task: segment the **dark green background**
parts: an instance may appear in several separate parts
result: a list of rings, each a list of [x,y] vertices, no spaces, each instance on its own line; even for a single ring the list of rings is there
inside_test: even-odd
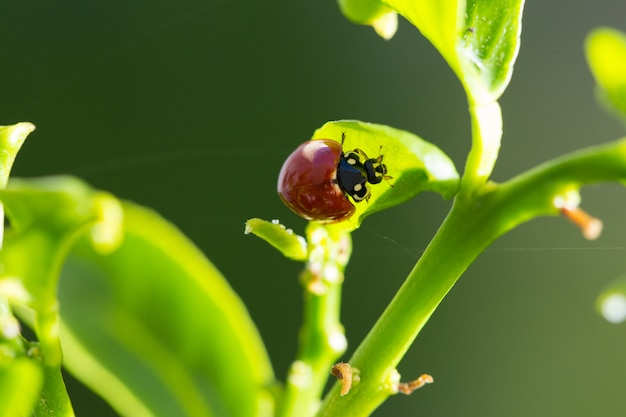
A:
[[[0,125],[29,120],[39,128],[26,143],[16,163],[14,175],[33,176],[67,173],[78,175],[95,186],[157,209],[190,236],[224,273],[248,306],[263,336],[281,379],[295,352],[301,302],[297,276],[302,265],[286,260],[259,239],[243,235],[244,221],[250,217],[275,218],[301,232],[305,223],[287,210],[275,194],[276,177],[284,158],[326,120],[356,118],[410,130],[441,146],[461,168],[470,143],[469,122],[461,86],[431,46],[407,22],[401,22],[397,36],[389,42],[377,38],[371,29],[351,24],[341,16],[334,1],[198,1],[51,1],[13,0],[0,4],[1,25]],[[596,242],[586,242],[576,229],[560,218],[538,219],[503,237],[472,266],[443,303],[399,367],[407,379],[429,371],[437,382],[409,397],[393,397],[376,412],[376,416],[623,416],[626,409],[626,327],[607,324],[592,310],[596,295],[609,280],[626,272],[626,192],[618,185],[586,188],[582,206],[605,221],[605,234]],[[494,177],[501,181],[542,161],[570,150],[618,138],[625,130],[595,103],[593,82],[583,56],[583,39],[594,26],[609,25],[626,30],[626,4],[622,1],[535,1],[526,4],[521,51],[512,82],[503,99],[504,133],[502,152]],[[354,235],[354,254],[347,273],[343,319],[352,350],[384,308],[435,231],[450,203],[426,194],[404,205],[372,217]],[[84,392],[70,384],[79,416],[112,416],[103,404],[79,397]]]

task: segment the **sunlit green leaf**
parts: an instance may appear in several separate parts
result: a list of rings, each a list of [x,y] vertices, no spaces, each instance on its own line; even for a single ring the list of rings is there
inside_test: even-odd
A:
[[[459,58],[457,54],[457,48],[463,29],[464,22],[465,2],[461,0],[382,0],[381,2],[387,5],[411,22],[433,45],[445,59],[453,70],[458,74],[460,70]]]
[[[439,193],[445,198],[453,197],[458,188],[458,174],[451,160],[440,149],[409,132],[382,125],[347,120],[343,121],[328,122],[314,133],[313,139],[331,139],[341,142],[342,135],[346,135],[343,150],[360,149],[373,159],[383,154],[383,161],[391,178],[370,186],[371,196],[370,200],[355,203],[356,211],[352,217],[344,222],[347,229],[356,229],[365,217],[373,213],[402,203],[424,191],[433,191]]]
[[[221,275],[202,253],[173,226],[152,211],[125,202],[124,207],[125,230],[123,244],[110,255],[101,256],[82,241],[65,267],[60,285],[63,345],[66,365],[73,374],[101,395],[125,416],[266,416],[272,413],[271,399],[266,390],[273,379],[271,367],[257,331],[243,305]]]
[[[2,269],[0,276],[0,287],[7,291],[4,295],[18,312],[26,312],[21,318],[32,327],[37,336],[44,377],[41,398],[33,412],[35,416],[73,416],[73,411],[61,374],[62,355],[59,337],[57,287],[61,265],[70,246],[77,236],[83,233],[90,235],[90,243],[101,250],[111,250],[119,241],[119,211],[118,204],[110,195],[93,190],[78,180],[68,177],[49,177],[51,178],[20,180],[12,179],[5,190],[0,190],[0,198],[6,209],[11,225],[6,234],[3,249],[0,253],[0,262]]]
[[[462,68],[462,77],[467,88],[474,100],[479,102],[497,100],[504,91],[510,80],[520,44],[521,22],[524,0],[467,0],[464,24],[461,29],[458,52]]]
[[[30,123],[22,122],[14,125],[6,126],[0,126],[0,155],[0,188],[4,188],[6,186],[13,163],[18,152],[26,138],[36,127]]]
[[[92,244],[100,250],[106,251],[116,247],[120,240],[121,215],[119,204],[111,195],[91,189],[84,183],[74,178],[61,176],[32,179],[13,179],[6,190],[0,191],[0,199],[4,204],[11,223],[11,228],[8,232],[5,247],[0,256],[4,268],[0,280],[18,280],[25,289],[28,299],[18,300],[41,312],[56,309],[56,286],[61,263],[72,241],[81,233],[87,233]]]
[[[618,30],[603,28],[592,32],[587,39],[586,46],[586,50],[588,62],[599,88],[599,93],[604,102],[611,108],[617,112],[622,118],[626,119],[626,35]]]
[[[355,23],[368,25],[372,26],[379,35],[385,39],[390,39],[395,33],[397,29],[397,14],[389,7],[378,0],[338,0],[339,6],[344,15],[349,19]]]
[[[483,0],[340,0],[340,6],[345,15],[352,20],[361,23],[368,23],[366,17],[378,16],[382,11],[395,10],[407,19],[434,45],[463,83],[473,102],[487,102],[497,100],[508,84],[519,48],[523,0],[505,0],[501,1]]]
[[[5,417],[23,417],[30,416],[38,401],[43,379],[40,365],[28,358],[22,357],[6,362],[0,358],[0,416]]]

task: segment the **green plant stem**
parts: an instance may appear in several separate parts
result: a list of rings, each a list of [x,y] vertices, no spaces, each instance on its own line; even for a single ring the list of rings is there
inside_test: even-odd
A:
[[[349,258],[351,247],[350,233],[332,227],[310,223],[307,232],[309,247],[309,261],[301,279],[304,289],[304,312],[303,323],[300,333],[300,348],[296,359],[290,369],[285,389],[277,415],[281,417],[306,417],[314,415],[319,407],[319,400],[329,376],[331,367],[346,348],[346,342],[342,326],[339,321],[343,272]]]
[[[310,294],[306,294],[305,305],[305,315],[300,339],[301,347],[296,360],[292,365],[289,373],[282,405],[279,416],[313,416],[319,405],[318,403],[332,366],[337,359],[337,353],[330,345],[330,335],[327,329],[333,327],[330,315],[336,312],[340,299],[340,288],[336,288],[321,296]]]
[[[555,215],[559,212],[553,203],[556,197],[572,191],[587,183],[610,181],[624,181],[626,177],[626,139],[614,143],[577,152],[547,163],[516,177],[504,184],[487,184],[472,199],[456,199],[450,212],[439,230],[397,294],[351,358],[350,365],[360,371],[360,383],[354,386],[348,395],[342,397],[338,396],[339,386],[335,386],[327,396],[318,416],[366,417],[394,392],[393,381],[396,366],[439,304],[465,270],[488,245],[507,231],[524,222],[540,215]]]
[[[496,162],[500,147],[502,132],[502,123],[501,110],[499,105],[496,101],[476,102],[470,99],[469,104],[469,109],[472,122],[472,147],[469,153],[465,170],[461,183],[460,195],[465,196],[480,188],[488,179],[492,172]]]

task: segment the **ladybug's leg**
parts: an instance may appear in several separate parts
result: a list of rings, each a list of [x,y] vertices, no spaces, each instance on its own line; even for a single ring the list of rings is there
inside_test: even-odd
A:
[[[362,150],[358,148],[357,148],[352,151],[352,153],[358,154],[357,155],[364,160],[364,161],[369,159],[366,153]]]

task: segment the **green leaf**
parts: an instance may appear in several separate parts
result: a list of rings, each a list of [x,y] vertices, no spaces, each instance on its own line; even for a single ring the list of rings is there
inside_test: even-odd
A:
[[[8,126],[0,126],[0,148],[3,152],[0,152],[0,188],[4,188],[6,186],[13,163],[18,152],[26,138],[36,127],[30,123],[23,122]]]
[[[601,98],[607,105],[610,108],[616,111],[622,118],[626,119],[626,35],[618,30],[606,28],[602,28],[594,31],[588,36],[586,43],[586,49],[587,59],[592,72],[598,85],[598,91]]]
[[[383,154],[383,162],[387,165],[388,173],[392,178],[370,187],[372,197],[368,200],[355,203],[356,211],[351,218],[342,223],[347,230],[357,229],[365,217],[376,212],[405,202],[423,191],[434,191],[446,198],[453,197],[458,188],[458,174],[451,160],[440,149],[409,132],[381,125],[350,120],[327,122],[313,134],[313,139],[330,139],[341,142],[342,135],[345,135],[344,151],[359,148],[369,156],[375,158]]]
[[[0,416],[5,417],[23,417],[30,416],[39,398],[39,394],[42,386],[43,378],[40,365],[33,360],[23,357],[6,361],[6,357],[0,357]]]
[[[460,74],[461,67],[457,53],[457,46],[459,42],[459,36],[463,30],[463,20],[465,9],[465,2],[461,0],[383,0],[382,2],[403,16],[417,28],[436,48],[456,73]]]
[[[339,6],[344,16],[355,23],[368,25],[372,26],[381,37],[387,40],[393,37],[397,29],[397,14],[389,7],[378,0],[338,0]]]
[[[348,18],[359,23],[368,23],[393,9],[408,20],[435,46],[464,85],[472,102],[490,102],[498,99],[510,81],[514,62],[519,49],[523,0],[466,0],[378,0],[339,0],[340,8]]]
[[[299,261],[306,261],[308,257],[307,244],[305,238],[295,234],[292,229],[286,229],[284,225],[280,224],[278,220],[274,220],[271,222],[256,218],[246,221],[245,235],[251,233],[261,238],[280,251],[285,257]]]
[[[506,88],[511,78],[514,63],[519,51],[521,28],[521,20],[524,0],[467,0],[464,24],[462,28],[460,43],[457,49],[462,68],[462,79],[470,96],[477,102],[494,101],[498,99]]]
[[[349,0],[350,8],[355,14],[359,7],[374,11],[376,4],[390,7],[411,22],[437,49],[460,80],[467,94],[472,122],[472,148],[467,161],[460,193],[470,196],[486,182],[491,174],[500,148],[502,127],[500,110],[497,101],[506,88],[511,78],[514,64],[520,47],[521,21],[524,0],[374,0]],[[344,10],[345,15],[351,15]]]
[[[0,199],[4,204],[11,223],[11,228],[7,233],[5,248],[0,255],[4,268],[2,280],[18,280],[25,290],[25,299],[15,300],[32,308],[41,316],[48,312],[54,313],[57,309],[56,287],[62,261],[71,243],[82,233],[88,233],[91,243],[101,251],[110,251],[120,243],[121,210],[117,201],[109,194],[93,190],[84,183],[72,177],[60,176],[31,179],[12,179],[6,190],[0,191]]]
[[[36,127],[28,122],[24,122],[9,126],[0,126],[0,190],[6,187],[15,158],[26,138]],[[4,207],[0,203],[0,248],[2,246],[4,231]],[[0,290],[0,298],[2,294]]]
[[[0,253],[2,272],[0,276],[0,288],[6,290],[4,294],[23,320],[33,328],[39,342],[39,356],[43,366],[44,380],[40,399],[34,412],[36,416],[43,415],[72,416],[73,412],[61,374],[62,353],[59,339],[57,285],[61,265],[70,246],[76,237],[83,233],[89,233],[91,243],[101,250],[109,250],[119,242],[115,232],[119,227],[119,209],[116,202],[110,195],[92,190],[83,183],[70,177],[51,177],[51,178],[20,180],[12,179],[5,190],[0,191],[0,199],[5,207],[11,222],[11,228],[7,231],[4,248]]]
[[[60,285],[62,340],[67,368],[82,381],[105,398],[122,414],[128,416],[267,416],[272,414],[272,403],[266,388],[273,382],[271,366],[257,331],[242,303],[221,275],[202,253],[174,227],[154,212],[129,203],[124,203],[124,237],[122,245],[108,256],[101,256],[83,242],[79,243],[64,270]]]

